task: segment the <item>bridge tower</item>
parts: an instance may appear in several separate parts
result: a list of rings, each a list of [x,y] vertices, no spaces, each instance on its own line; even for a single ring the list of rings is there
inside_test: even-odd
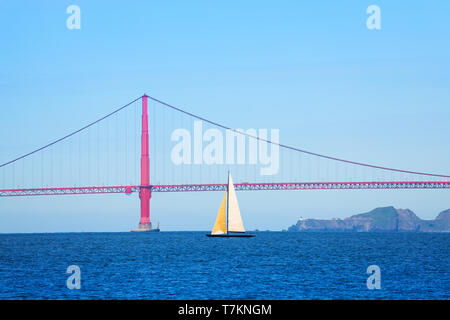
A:
[[[148,121],[148,96],[144,94],[142,98],[142,123],[141,146],[141,179],[139,195],[140,201],[140,207],[141,215],[140,219],[139,228],[131,231],[154,231],[150,219],[150,205],[151,191],[150,187],[149,148]]]

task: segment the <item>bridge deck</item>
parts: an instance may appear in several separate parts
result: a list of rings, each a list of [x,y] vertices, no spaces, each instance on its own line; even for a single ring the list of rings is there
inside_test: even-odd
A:
[[[375,182],[296,182],[288,183],[284,182],[276,183],[236,183],[234,188],[238,191],[267,190],[299,190],[354,189],[450,189],[450,181],[399,181]],[[185,185],[152,185],[148,187],[134,186],[102,186],[80,187],[52,188],[11,189],[0,190],[0,197],[17,196],[56,195],[83,194],[94,194],[119,193],[130,194],[134,192],[138,192],[142,188],[149,188],[154,192],[188,192],[211,191],[226,191],[226,184],[187,184]]]

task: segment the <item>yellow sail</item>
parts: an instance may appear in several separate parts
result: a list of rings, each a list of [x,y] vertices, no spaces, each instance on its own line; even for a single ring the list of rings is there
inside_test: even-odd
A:
[[[227,193],[225,193],[224,196],[223,200],[219,209],[215,223],[213,228],[211,234],[225,234],[226,232],[226,201]]]

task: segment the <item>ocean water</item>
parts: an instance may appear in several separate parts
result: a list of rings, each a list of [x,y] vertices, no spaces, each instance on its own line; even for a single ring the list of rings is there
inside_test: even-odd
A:
[[[450,265],[449,260],[450,234],[398,233],[309,233],[259,232],[255,238],[233,238],[225,239],[207,238],[204,232],[182,232],[128,233],[0,234],[0,299],[450,299]],[[66,281],[69,276],[66,272],[68,265],[78,265],[81,271],[81,290],[66,288]],[[368,265],[378,265],[381,271],[381,289],[369,290],[365,282],[370,275],[366,273]]]

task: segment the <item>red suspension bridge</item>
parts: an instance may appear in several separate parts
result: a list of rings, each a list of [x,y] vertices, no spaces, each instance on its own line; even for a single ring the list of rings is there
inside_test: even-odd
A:
[[[235,183],[236,190],[311,190],[358,189],[450,189],[450,176],[446,175],[397,169],[347,160],[316,153],[279,143],[278,139],[269,139],[266,133],[259,131],[234,129],[196,115],[147,95],[143,95],[103,117],[67,135],[44,146],[0,165],[0,197],[50,195],[121,193],[125,194],[139,193],[141,209],[140,230],[152,230],[150,218],[150,199],[153,192],[225,191],[226,186],[223,182],[226,170],[230,170],[240,182]],[[262,174],[257,162],[249,150],[238,156],[238,146],[246,146],[243,138],[248,139],[248,147],[262,158],[260,165],[268,165],[271,160],[277,162],[277,171],[269,175]],[[194,138],[194,160],[191,161],[191,142],[190,131],[199,134],[200,138]],[[232,145],[226,149],[225,162],[223,158],[223,132]],[[139,101],[141,101],[141,121],[137,121],[139,113]],[[174,142],[178,142],[182,150],[173,148]],[[203,134],[201,125],[210,127]],[[149,100],[153,102],[149,117]],[[210,142],[204,149],[203,142]],[[271,155],[267,155],[270,145]]]

